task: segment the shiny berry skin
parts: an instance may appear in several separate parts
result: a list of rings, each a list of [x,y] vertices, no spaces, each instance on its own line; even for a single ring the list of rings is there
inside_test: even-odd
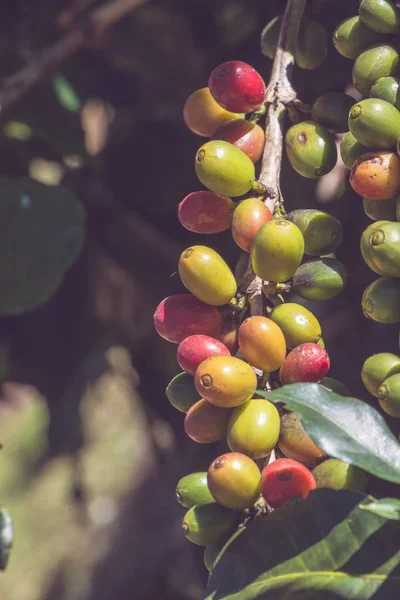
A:
[[[183,111],[183,118],[185,123],[189,130],[198,135],[204,137],[211,137],[219,127],[223,124],[234,119],[242,118],[244,114],[237,114],[224,110],[213,98],[208,87],[197,90],[191,94],[185,103]]]
[[[301,463],[308,467],[314,467],[324,455],[323,451],[314,443],[307,433],[304,427],[299,414],[295,412],[289,412],[281,415],[280,424],[280,433],[278,443],[279,450],[288,458]]]
[[[379,151],[375,152],[370,152],[361,156],[355,163],[350,174],[350,183],[353,189],[359,194],[373,200],[387,200],[392,198],[399,194],[400,190],[400,159],[396,153],[384,151]]]
[[[239,331],[239,346],[242,353],[246,360],[254,367],[264,371],[273,371],[279,368],[282,364],[285,358],[286,352],[286,344],[284,334],[278,325],[269,318],[261,316],[251,316],[244,320],[240,326]]]
[[[294,348],[286,357],[280,370],[280,379],[283,384],[299,383],[301,382],[318,383],[322,381],[329,369],[330,365],[329,357],[326,351],[320,346],[314,343],[304,343]]]
[[[274,218],[270,210],[260,199],[254,198],[247,198],[238,204],[234,212],[232,222],[232,235],[234,240],[239,247],[246,252],[250,252],[254,238],[259,229],[267,222]]]
[[[203,335],[194,335],[186,338],[179,344],[177,352],[177,360],[182,369],[191,375],[194,375],[199,365],[205,360],[213,356],[230,356],[230,352],[224,344],[218,340],[209,336]]]
[[[212,139],[217,140],[224,140],[234,145],[250,158],[253,163],[257,163],[262,156],[265,143],[265,135],[263,129],[258,125],[242,119],[238,119],[224,124],[216,131]]]
[[[238,452],[231,452],[218,457],[211,464],[208,470],[207,481],[210,492],[216,501],[226,507],[237,510],[248,508],[257,501],[259,497],[260,473],[259,469],[255,462],[247,456]]]
[[[257,388],[257,377],[252,367],[242,360],[236,357],[230,356],[215,356],[204,361],[198,368],[195,375],[195,385],[197,390],[201,397],[207,400],[214,405],[227,408],[237,406],[252,398]]]
[[[233,409],[223,408],[214,405],[203,399],[201,399],[189,409],[186,415],[184,423],[185,432],[192,440],[198,443],[214,443],[226,437],[229,420]]]
[[[239,452],[245,454],[254,460],[263,458],[269,455],[276,445],[279,437],[280,427],[280,419],[278,411],[272,403],[264,399],[252,399],[233,410],[228,424],[227,441],[230,448],[233,452]]]
[[[178,207],[178,218],[182,226],[195,233],[204,234],[212,234],[219,233],[231,228],[233,213],[235,209],[235,204],[229,197],[220,195],[210,191],[201,190],[189,194],[182,200]]]
[[[189,294],[177,294],[164,299],[157,307],[153,317],[155,329],[160,336],[168,341],[179,344],[182,340],[191,335],[196,334],[212,335],[217,332],[222,324],[223,319],[222,314],[216,307],[208,305]]]
[[[263,469],[261,477],[261,494],[272,508],[278,508],[294,497],[300,496],[305,500],[311,490],[316,489],[316,483],[312,474],[305,466],[298,462],[290,459],[278,459]]]
[[[248,113],[253,111],[262,105],[265,100],[266,94],[266,89],[264,81],[257,71],[247,63],[240,61],[230,61],[222,64],[215,68],[211,74],[208,82],[210,91],[216,102],[226,110],[236,113]]]

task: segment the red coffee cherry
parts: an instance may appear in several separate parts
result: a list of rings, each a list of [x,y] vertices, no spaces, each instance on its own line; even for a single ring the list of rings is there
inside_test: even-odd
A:
[[[253,163],[257,163],[262,156],[265,143],[265,135],[263,129],[258,125],[242,119],[238,119],[226,123],[219,128],[215,133],[212,139],[226,141],[236,146],[251,159]]]
[[[281,506],[293,497],[300,496],[304,499],[307,497],[310,491],[316,488],[316,483],[312,474],[305,466],[298,462],[290,459],[278,459],[264,468],[261,477],[261,484],[260,488],[261,494],[272,508],[277,508]]]
[[[294,348],[286,357],[280,369],[279,375],[282,383],[287,384],[302,382],[320,383],[328,371],[330,366],[330,361],[327,352],[320,345],[313,343],[304,343]]]
[[[214,69],[209,78],[209,88],[213,97],[219,105],[229,111],[237,113],[248,113],[253,111],[262,105],[265,100],[266,94],[266,89],[265,84],[262,78],[256,70],[248,64],[241,61],[230,61],[220,65]]]
[[[177,352],[177,360],[182,369],[192,375],[194,375],[199,365],[205,360],[213,356],[230,356],[230,352],[226,346],[223,343],[216,339],[206,335],[193,335],[186,338],[179,344]]]
[[[224,231],[231,227],[235,204],[229,197],[220,195],[210,191],[199,191],[193,192],[186,196],[178,206],[178,217],[181,224],[190,231],[201,234],[212,234]]]

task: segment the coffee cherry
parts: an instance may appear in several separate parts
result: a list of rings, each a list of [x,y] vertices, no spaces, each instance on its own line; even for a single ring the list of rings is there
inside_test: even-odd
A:
[[[331,299],[337,296],[346,286],[348,278],[346,267],[341,262],[331,258],[324,257],[319,259],[306,262],[297,269],[292,279],[292,286],[293,292],[302,298],[313,301],[323,301]]]
[[[352,169],[350,175],[350,183],[353,189],[359,194],[373,200],[387,200],[397,195],[400,191],[400,159],[396,153],[384,151],[378,151],[376,152],[369,152],[358,159]]]
[[[238,523],[238,518],[237,513],[224,507],[219,504],[214,502],[207,504],[203,504],[194,506],[187,511],[182,523],[182,529],[187,539],[196,545],[205,546],[216,542],[230,534]]]
[[[265,83],[262,78],[256,70],[248,64],[241,61],[230,61],[222,64],[215,68],[212,72],[209,79],[209,87],[212,95],[219,105],[228,110],[233,112],[248,113],[253,111],[260,107],[265,101],[266,93]]]
[[[287,384],[303,382],[320,383],[325,376],[330,366],[330,361],[327,352],[317,344],[311,343],[304,343],[294,348],[286,357],[281,367],[279,375],[283,384]]]
[[[388,34],[398,32],[400,25],[400,12],[395,3],[391,0],[362,0],[359,9],[359,16],[364,25],[370,29],[379,33]]]
[[[278,508],[294,497],[299,496],[306,499],[310,491],[316,488],[316,483],[312,474],[305,466],[298,462],[290,459],[278,459],[264,468],[262,472],[260,489],[263,497],[272,508]]]
[[[210,190],[218,194],[234,197],[240,196],[247,193],[254,186],[255,180],[255,174],[254,165],[250,158],[232,144],[224,141],[215,140],[206,143],[198,150],[195,160],[195,170],[198,178],[202,184]]]
[[[230,351],[231,355],[235,355],[239,347],[238,344],[238,335],[239,323],[234,320],[227,319],[224,322],[218,333],[216,334],[216,338],[224,344]]]
[[[211,443],[216,442],[226,437],[228,424],[232,410],[228,408],[222,408],[214,405],[203,399],[201,399],[189,409],[185,417],[184,426],[186,434],[194,441],[198,443]]]
[[[165,298],[158,306],[153,316],[154,326],[158,334],[163,338],[174,343],[179,343],[189,335],[198,334],[213,335],[221,326],[223,320],[222,313],[216,307],[205,304],[190,294],[179,294]]]
[[[236,281],[229,267],[219,254],[209,247],[199,245],[188,248],[181,254],[178,267],[180,277],[183,284],[196,298],[212,306],[221,306],[228,303],[235,296],[237,289]]]
[[[253,270],[261,279],[276,282],[284,282],[290,279],[300,264],[304,253],[304,239],[299,228],[293,223],[284,219],[280,219],[267,222],[259,229],[254,239],[251,254],[251,258]]]
[[[226,123],[217,130],[212,138],[215,140],[222,140],[230,143],[234,145],[251,159],[253,163],[257,163],[262,156],[265,143],[265,135],[263,129],[258,125],[242,119]]]
[[[278,447],[285,456],[289,458],[297,461],[309,467],[314,467],[324,455],[323,451],[319,448],[308,435],[303,425],[299,414],[295,412],[290,412],[282,415],[281,420],[280,434],[278,442]]]
[[[248,198],[239,203],[234,212],[232,223],[232,231],[233,239],[240,248],[246,252],[250,252],[255,235],[262,225],[273,219],[273,215],[267,206],[260,200],[256,198]]]
[[[280,328],[283,333],[287,348],[293,348],[303,343],[310,342],[317,343],[321,336],[321,328],[319,323],[315,316],[306,308],[298,304],[289,302],[276,306],[272,311],[269,316]]]
[[[327,92],[318,97],[312,107],[312,120],[324,126],[328,129],[337,133],[347,132],[348,127],[348,115],[351,108],[356,102],[353,97],[341,92]]]
[[[398,94],[400,79],[393,77],[382,77],[371,87],[370,94],[370,98],[378,98],[384,100],[388,102],[397,108],[399,108],[400,104],[400,96],[398,100]]]
[[[259,489],[260,483],[260,472],[256,464],[252,459],[245,455],[237,452],[232,452],[220,456],[213,461],[208,470],[208,486],[212,495],[217,502],[228,508],[239,510],[247,508],[254,504],[259,497],[260,493]]]
[[[359,102],[353,106],[349,114],[349,129],[356,139],[362,144],[374,150],[383,150],[395,148],[397,140],[400,134],[400,112],[393,106],[386,101],[373,98],[369,98]]]
[[[230,449],[234,452],[239,452],[244,454],[255,460],[268,456],[277,444],[280,428],[280,419],[278,411],[274,405],[267,400],[261,399],[252,399],[233,410],[228,426],[227,441]]]
[[[200,397],[194,384],[194,378],[186,372],[182,372],[175,376],[168,385],[166,389],[166,394],[168,399],[172,406],[178,410],[178,411],[186,413],[194,404],[200,400]]]
[[[286,352],[286,344],[284,336],[279,326],[272,320],[262,316],[251,316],[243,321],[239,329],[238,339],[241,352],[247,361],[254,367],[266,371],[273,371],[279,368],[282,364],[284,360]]]
[[[369,285],[364,292],[361,302],[364,316],[380,323],[389,324],[400,322],[400,280],[387,277],[380,277]]]
[[[208,87],[194,91],[189,97],[184,105],[183,116],[185,123],[192,132],[203,137],[211,137],[222,124],[233,119],[243,118],[244,114],[238,114],[227,111],[220,106],[213,98]]]
[[[320,384],[329,390],[339,395],[350,398],[351,394],[345,385],[339,381],[331,377],[325,377]]]
[[[378,400],[381,407],[386,413],[395,418],[400,418],[400,373],[389,376],[383,383],[382,383],[378,390]]]
[[[183,370],[188,372],[190,375],[194,375],[199,365],[205,360],[213,356],[230,356],[230,352],[226,346],[218,340],[209,336],[201,335],[194,335],[186,338],[179,344],[177,352],[177,361]]]
[[[370,46],[384,39],[384,36],[368,28],[363,24],[358,16],[353,16],[341,22],[336,29],[333,35],[333,43],[337,51],[346,58],[355,59],[365,50]]]
[[[313,121],[303,121],[290,127],[286,134],[286,150],[289,161],[294,170],[304,177],[313,179],[325,175],[331,171],[336,164],[337,156],[337,151],[335,141],[333,135],[323,126]]]
[[[261,51],[264,56],[266,56],[272,60],[274,59],[278,43],[279,36],[282,20],[282,15],[278,15],[271,20],[267,24],[262,31],[261,36]]]
[[[251,366],[238,358],[231,356],[216,356],[206,360],[198,367],[195,377],[195,382],[196,388],[201,396],[216,406],[225,407],[235,407],[245,402],[253,397],[257,387],[257,378],[255,373]]]
[[[235,208],[235,204],[230,198],[207,191],[197,191],[190,194],[184,198],[178,207],[178,217],[181,225],[190,231],[202,234],[212,234],[224,231],[231,227],[233,213]]]
[[[303,69],[310,70],[316,69],[322,64],[326,57],[328,52],[328,37],[325,28],[318,21],[312,20],[301,24],[295,52],[295,62],[297,66]]]
[[[386,353],[378,353],[371,356],[364,362],[361,373],[361,378],[366,389],[374,396],[378,397],[378,390],[383,382],[388,378],[393,375],[400,372],[400,357],[394,354],[384,352]]]
[[[394,47],[387,44],[383,44],[379,43],[369,48],[360,54],[353,65],[352,77],[353,83],[357,90],[365,96],[369,95],[372,86],[382,77],[384,77],[396,75],[399,61],[399,55],[397,51]]]
[[[313,256],[319,256],[323,254],[328,254],[336,251],[342,242],[343,238],[343,229],[340,221],[328,213],[314,209],[300,209],[291,212],[286,218],[296,224],[304,236],[305,254]]]
[[[387,221],[379,221],[370,225],[363,233],[361,239],[361,251],[363,258],[366,263],[372,270],[380,275],[385,275],[393,277],[400,277],[400,223]]]
[[[368,475],[362,469],[344,462],[338,459],[331,458],[316,466],[312,471],[316,484],[317,488],[328,488],[336,490],[344,489],[359,492],[365,492],[368,484]]]
[[[343,137],[340,144],[340,152],[342,160],[344,164],[347,169],[351,170],[358,158],[367,153],[370,149],[359,142],[357,140],[349,130]]]
[[[196,505],[205,504],[215,502],[209,490],[207,483],[207,472],[195,472],[190,474],[189,474],[180,479],[177,485],[175,495],[178,502],[183,506],[187,508],[190,508]]]
[[[385,220],[392,221],[396,220],[396,199],[392,198],[386,200],[382,200],[378,201],[363,197],[363,208],[366,215],[371,219],[375,221]]]

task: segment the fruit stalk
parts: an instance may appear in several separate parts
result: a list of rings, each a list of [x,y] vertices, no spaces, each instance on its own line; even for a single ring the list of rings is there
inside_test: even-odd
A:
[[[288,108],[297,98],[291,82],[294,59],[294,52],[299,30],[300,23],[306,6],[306,0],[288,0],[283,18],[279,35],[277,51],[274,59],[270,81],[267,90],[266,102],[268,107],[265,132],[266,138],[259,180],[267,189],[264,201],[273,214],[277,204],[283,203],[280,187],[280,177],[284,135],[283,126],[284,117]],[[263,307],[262,280],[254,274],[250,260],[249,265],[244,277],[241,288],[248,294],[251,315],[264,315]]]

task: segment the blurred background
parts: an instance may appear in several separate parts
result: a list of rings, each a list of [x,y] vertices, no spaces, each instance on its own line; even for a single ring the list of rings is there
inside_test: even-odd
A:
[[[54,296],[38,309],[21,316],[0,318],[0,376],[3,383],[0,404],[0,503],[8,508],[15,524],[15,544],[7,570],[0,574],[1,600],[200,600],[207,579],[202,550],[185,541],[180,529],[183,510],[174,499],[175,484],[185,473],[206,469],[213,458],[227,449],[223,443],[199,446],[183,435],[183,415],[172,409],[165,396],[165,386],[180,369],[175,360],[176,347],[159,338],[151,325],[154,309],[165,296],[185,291],[176,272],[179,253],[191,243],[211,244],[234,267],[240,252],[228,232],[203,238],[180,228],[176,212],[178,203],[190,192],[201,189],[193,169],[194,153],[202,141],[184,127],[181,109],[190,92],[207,85],[208,75],[217,64],[233,58],[249,62],[268,80],[272,63],[259,52],[259,37],[264,24],[284,10],[284,0],[141,0],[128,13],[123,1],[91,0],[7,0],[0,11],[0,176],[29,176],[48,185],[64,185],[77,195],[86,209],[86,241],[81,255]],[[346,236],[337,256],[349,269],[349,286],[336,300],[308,306],[319,316],[332,365],[330,375],[341,380],[355,396],[368,399],[360,381],[361,364],[372,352],[398,351],[397,327],[376,324],[363,318],[359,304],[363,290],[375,277],[360,258],[359,236],[368,223],[360,199],[351,190],[342,167],[318,181],[304,180],[293,171],[284,158],[282,185],[287,209],[318,207],[339,217]],[[295,71],[295,86],[301,99],[311,103],[322,91],[349,91],[352,62],[343,58],[331,46],[325,63],[315,72]],[[329,37],[340,20],[357,12],[357,0],[313,0],[307,8],[326,26]],[[28,74],[34,72],[38,56],[45,66],[28,92],[13,79],[13,102],[2,102],[9,91],[6,79],[28,64]],[[122,10],[111,28],[92,30],[83,28],[93,10],[115,4]],[[80,31],[72,52],[43,63],[56,43]],[[374,487],[383,495],[391,493],[383,485]]]

